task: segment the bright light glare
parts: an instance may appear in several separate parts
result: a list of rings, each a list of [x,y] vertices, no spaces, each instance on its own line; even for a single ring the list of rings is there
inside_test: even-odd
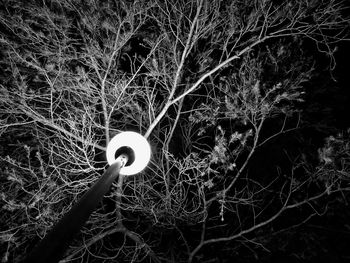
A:
[[[107,146],[106,154],[109,165],[112,165],[116,160],[115,155],[116,151],[122,147],[129,147],[133,150],[135,159],[131,165],[121,168],[120,173],[122,175],[131,175],[136,174],[143,170],[147,165],[150,159],[151,153],[150,145],[146,139],[140,134],[135,132],[127,131],[128,132],[123,132],[116,135],[112,139]]]

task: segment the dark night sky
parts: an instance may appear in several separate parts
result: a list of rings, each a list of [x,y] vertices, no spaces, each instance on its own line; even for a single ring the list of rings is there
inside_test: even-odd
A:
[[[339,85],[340,90],[340,94],[336,97],[339,98],[339,104],[335,106],[337,110],[335,116],[337,121],[337,125],[341,128],[350,128],[350,119],[349,115],[350,111],[350,41],[340,43],[339,48],[339,52],[336,53],[335,58],[337,64],[335,70],[335,76],[338,81],[335,85]]]
[[[317,148],[322,146],[325,137],[350,128],[350,40],[338,43],[334,55],[336,66],[333,71],[329,70],[330,59],[326,54],[318,52],[314,44],[310,44],[307,53],[313,54],[316,61],[315,77],[305,85],[306,100],[303,106],[302,118],[307,125],[299,131],[305,141],[310,139],[313,148],[309,150],[317,153]],[[288,236],[292,231],[272,240],[270,244],[271,253],[262,254],[260,258],[263,262],[297,262],[295,261],[288,261],[288,257],[279,250],[279,238],[290,239],[287,249],[288,253],[304,251],[303,244],[308,244],[310,252],[320,251],[321,256],[315,255],[318,262],[337,262],[336,254],[346,254],[350,260],[350,252],[347,246],[350,244],[350,216],[349,205],[341,203],[332,208],[326,216],[312,220],[303,226],[300,231],[293,235]],[[249,165],[248,170],[252,177],[261,175],[268,176],[276,176],[276,166],[289,165],[287,155],[283,155],[285,148],[289,151],[290,155],[298,155],[304,141],[299,141],[298,134],[292,134],[275,140],[270,143],[259,152]],[[271,225],[281,227],[277,224],[288,224],[293,221],[293,213],[287,213],[284,217],[284,221]],[[308,240],[304,243],[299,241],[303,235],[302,231],[305,231]],[[247,254],[251,263],[251,257],[249,250],[242,249],[242,255]],[[329,257],[324,256],[328,254],[321,250],[323,245],[328,251]],[[208,253],[216,249],[215,245],[208,248]],[[177,147],[183,147],[177,140]],[[320,239],[313,242],[312,237]],[[312,232],[316,235],[308,235]],[[246,262],[242,256],[242,262]],[[173,241],[165,240],[170,243]],[[181,136],[180,132],[177,136]]]

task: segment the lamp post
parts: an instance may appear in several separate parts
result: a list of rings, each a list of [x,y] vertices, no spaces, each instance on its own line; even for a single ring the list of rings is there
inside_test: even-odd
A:
[[[146,167],[150,159],[151,152],[150,147],[146,139],[136,132],[122,132],[114,137],[109,143],[106,150],[107,160],[110,166],[101,177],[80,199],[64,216],[53,228],[36,246],[24,261],[26,263],[55,263],[59,261],[68,247],[70,243],[90,216],[109,189],[116,178],[120,175],[132,175],[138,173]]]

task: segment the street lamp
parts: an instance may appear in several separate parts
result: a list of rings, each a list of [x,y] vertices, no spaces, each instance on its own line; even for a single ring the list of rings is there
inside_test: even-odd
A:
[[[68,247],[74,236],[82,227],[103,197],[107,193],[115,179],[120,175],[129,176],[140,172],[146,167],[150,159],[151,153],[150,146],[146,139],[141,135],[135,132],[127,131],[129,132],[123,132],[115,136],[108,144],[106,152],[107,160],[110,166],[104,173],[100,179],[94,184],[64,216],[44,238],[37,245],[24,261],[26,263],[55,263],[59,261]]]
[[[132,164],[124,166],[120,170],[120,175],[133,175],[138,173],[144,169],[147,165],[150,159],[151,154],[151,150],[149,144],[145,138],[139,134],[131,131],[126,131],[128,132],[123,132],[114,136],[107,146],[106,155],[109,165],[111,165],[116,161],[116,157],[119,151],[129,153],[129,158],[133,158]]]

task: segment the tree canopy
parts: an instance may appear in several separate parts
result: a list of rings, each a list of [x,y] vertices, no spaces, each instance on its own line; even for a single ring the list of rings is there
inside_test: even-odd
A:
[[[0,129],[1,197],[0,234],[2,262],[20,261],[101,175],[107,166],[105,155],[106,146],[112,137],[122,131],[137,131],[148,139],[153,150],[150,165],[138,175],[119,178],[65,255],[63,262],[230,262],[270,261],[280,256],[293,262],[311,260],[328,253],[319,236],[308,229],[311,221],[313,226],[333,225],[336,216],[340,227],[337,231],[345,233],[349,216],[349,131],[326,123],[333,115],[314,98],[333,89],[332,73],[336,64],[335,55],[337,47],[349,39],[349,9],[342,0],[252,0],[223,1],[217,0],[153,0],[149,1],[49,0],[35,0],[21,1],[7,0],[0,3]]]

